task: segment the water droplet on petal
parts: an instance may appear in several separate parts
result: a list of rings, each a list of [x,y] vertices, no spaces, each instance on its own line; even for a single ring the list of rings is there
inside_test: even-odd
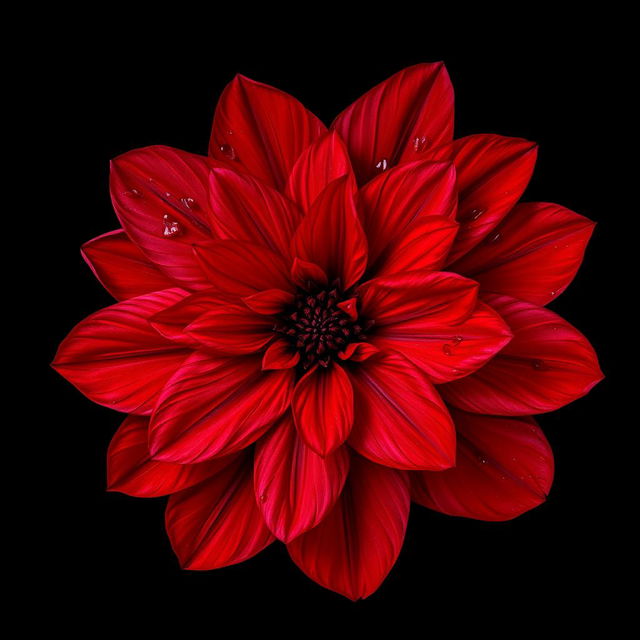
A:
[[[184,197],[180,199],[184,207],[191,210],[197,207],[194,199],[190,197]]]
[[[165,214],[163,218],[163,227],[164,225],[163,234],[164,237],[173,237],[180,234],[181,230],[179,222],[170,218],[168,214]]]
[[[221,144],[219,147],[221,153],[227,157],[228,159],[233,161],[237,160],[237,155],[235,149],[231,145],[227,144]]]
[[[451,356],[453,355],[453,351],[450,345],[448,344],[444,344],[442,347],[442,350],[446,356]]]
[[[473,220],[477,220],[485,211],[485,209],[479,208],[474,208],[470,213],[470,219]]]
[[[539,359],[532,359],[531,364],[532,368],[536,370],[548,370],[549,367],[547,365],[543,360]]]
[[[488,460],[485,457],[479,456],[478,459],[479,460],[481,464],[487,464]]]
[[[555,296],[557,293],[557,291],[553,290],[555,291],[551,291],[550,294],[551,296]]]
[[[461,343],[463,341],[463,337],[458,335],[453,338],[453,342],[457,345]]]
[[[419,137],[415,137],[413,140],[413,147],[415,152],[419,153],[424,151],[428,147],[429,143],[429,139],[424,136]]]
[[[383,158],[379,161],[378,161],[375,167],[379,172],[383,172],[387,170],[388,166],[388,162],[387,158]]]
[[[124,195],[134,198],[139,198],[143,197],[141,191],[135,188],[133,188],[128,191],[125,192]]]
[[[171,198],[173,197],[171,193],[169,192],[165,192],[164,196],[167,198]]]
[[[260,502],[263,503],[266,501],[267,497],[265,494],[261,494],[259,497]]]
[[[500,240],[502,236],[501,232],[496,232],[488,237],[487,240],[488,243],[494,243]]]
[[[234,132],[230,129],[228,129],[226,133],[228,134],[226,135],[233,135]]]

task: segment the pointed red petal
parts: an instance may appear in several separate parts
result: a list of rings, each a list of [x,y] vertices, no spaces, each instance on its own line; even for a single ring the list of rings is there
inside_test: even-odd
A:
[[[255,442],[288,407],[293,386],[293,374],[291,370],[262,372],[260,357],[226,358],[195,352],[167,383],[160,397],[150,425],[150,448],[153,459],[191,464],[238,451]]]
[[[291,290],[291,285],[286,263],[281,256],[265,247],[245,242],[230,240],[209,243],[199,247],[194,247],[194,251],[211,286],[221,292],[241,296],[246,296],[272,288]]]
[[[294,295],[290,292],[277,289],[269,289],[243,298],[244,304],[257,313],[265,315],[275,315],[283,312],[286,307],[294,302]]]
[[[507,346],[481,369],[467,377],[438,387],[446,400],[455,406],[471,412],[499,415],[528,415],[555,410],[585,395],[602,377],[595,352],[585,337],[567,322],[549,310],[504,296],[486,296],[487,302],[502,316],[513,332],[513,338]]]
[[[115,434],[109,446],[107,457],[107,483],[109,491],[115,491],[137,497],[159,497],[180,491],[199,483],[219,471],[232,462],[234,455],[194,465],[184,465],[151,460],[148,445],[149,417],[128,416]]]
[[[303,211],[308,212],[318,195],[333,181],[343,176],[351,174],[351,166],[347,151],[343,141],[335,132],[331,131],[323,135],[305,150],[296,163],[293,168],[287,184],[287,195],[301,207]]]
[[[370,333],[371,343],[380,349],[399,351],[422,369],[434,383],[438,384],[466,376],[482,366],[511,340],[511,332],[499,314],[487,306],[476,302],[477,284],[457,275],[444,272],[416,272],[372,280],[362,286],[362,315],[376,321]]]
[[[304,442],[314,451],[323,456],[328,455],[343,443],[349,434],[353,421],[353,393],[349,377],[341,366],[336,363],[331,363],[327,368],[316,366],[304,375],[296,385],[292,401],[292,407],[297,429]]]
[[[308,290],[315,285],[324,286],[328,285],[328,277],[324,270],[315,263],[306,261],[296,257],[293,262],[291,269],[291,276],[292,282],[302,289]]]
[[[275,539],[265,524],[256,503],[253,485],[251,458],[243,455],[239,460],[204,482],[192,488],[173,495],[169,499],[166,512],[166,528],[173,549],[184,569],[195,570],[210,570],[242,562],[257,554]]]
[[[266,345],[273,337],[273,320],[266,316],[258,314],[253,311],[235,297],[218,295],[207,310],[185,328],[185,333],[196,339],[200,344],[210,348],[217,352],[232,355],[240,355],[256,352]]]
[[[338,116],[332,126],[345,141],[359,182],[363,184],[376,175],[379,171],[396,164],[418,160],[425,150],[451,141],[453,132],[453,90],[445,66],[439,62],[415,65],[400,71],[366,93]]]
[[[457,462],[455,468],[440,472],[416,472],[411,474],[413,500],[427,507],[446,514],[490,521],[510,520],[542,503],[549,492],[553,480],[554,470],[553,453],[544,435],[532,418],[509,418],[469,414],[461,411],[452,410],[458,437]]]
[[[52,366],[63,376],[91,400],[119,411],[145,415],[151,413],[160,392],[166,382],[188,356],[189,351],[161,336],[149,323],[149,318],[161,310],[173,304],[186,295],[182,289],[170,289],[133,298],[96,312],[77,325],[60,345]]]
[[[339,278],[344,291],[357,282],[364,272],[367,262],[367,241],[358,219],[349,178],[345,177],[334,181],[318,196],[308,215],[304,218],[293,239],[294,255],[305,261],[314,263],[323,269],[330,281]]]
[[[433,215],[451,218],[455,216],[457,201],[455,169],[451,163],[416,162],[392,169],[379,176],[363,187],[359,193],[359,206],[363,228],[367,236],[369,248],[369,262],[373,269],[389,244],[401,240],[414,223],[427,219]]]
[[[265,521],[273,533],[282,541],[287,542],[317,525],[334,505],[342,490],[349,468],[349,456],[346,448],[342,447],[326,457],[321,457],[306,446],[297,433],[291,414],[287,413],[279,422],[256,446],[254,471],[256,496]]]
[[[595,223],[561,206],[547,203],[524,203],[516,206],[505,219],[485,240],[450,268],[454,271],[468,275],[479,282],[482,290],[505,294],[540,305],[545,305],[564,291],[574,277],[582,261],[585,249],[593,231]]]
[[[429,159],[435,161],[451,161],[455,164],[459,197],[457,219],[460,224],[460,229],[449,258],[449,264],[461,257],[490,233],[518,201],[527,185],[534,169],[537,152],[535,143],[517,138],[511,138],[488,134],[462,138],[431,152]]]
[[[275,88],[239,75],[224,89],[216,108],[209,150],[210,156],[225,162],[232,162],[264,183],[282,191],[294,165],[304,150],[327,129],[318,119],[291,96]]]
[[[278,339],[271,344],[267,349],[264,354],[262,362],[262,370],[268,370],[289,369],[297,365],[300,359],[300,354],[292,346],[289,342],[283,339]]]
[[[298,207],[274,189],[245,174],[239,174],[224,168],[212,170],[210,177],[210,197],[211,225],[217,236],[223,239],[240,240],[263,246],[283,256],[289,256],[291,239],[302,218],[302,214]]]
[[[207,287],[207,281],[193,254],[192,245],[208,241],[212,238],[207,212],[209,183],[208,176],[213,163],[210,159],[167,147],[156,146],[131,151],[113,160],[111,168],[111,194],[113,205],[123,228],[131,240],[137,244],[150,261],[173,280],[190,289]]]
[[[402,547],[408,519],[410,503],[408,483],[405,473],[383,467],[354,456],[346,485],[335,506],[318,526],[293,540],[287,546],[292,559],[305,574],[322,586],[337,592],[353,600],[367,597],[378,588],[393,566]]]
[[[99,236],[85,243],[82,247],[82,255],[96,277],[110,294],[119,301],[172,287],[176,284],[147,259],[141,250],[128,238],[123,230],[119,229]]]
[[[349,371],[354,393],[355,415],[353,429],[348,441],[351,446],[362,455],[379,464],[402,469],[424,469],[439,470],[452,466],[455,461],[455,432],[449,413],[432,384],[422,372],[404,357],[392,353],[371,358]]]

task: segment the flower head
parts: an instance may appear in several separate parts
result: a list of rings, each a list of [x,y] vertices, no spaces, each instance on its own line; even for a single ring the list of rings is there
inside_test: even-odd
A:
[[[125,153],[112,162],[111,195],[121,227],[86,243],[82,254],[98,278],[119,302],[83,320],[61,344],[53,366],[91,400],[129,414],[114,437],[108,452],[109,489],[143,497],[169,495],[166,529],[183,568],[211,569],[241,562],[277,539],[286,543],[292,558],[310,578],[353,599],[367,596],[377,588],[393,565],[402,545],[411,500],[444,513],[486,520],[508,520],[543,502],[552,483],[553,455],[532,415],[553,410],[585,394],[602,377],[592,347],[576,329],[544,307],[568,286],[579,266],[594,223],[556,204],[518,202],[533,171],[537,146],[521,139],[481,134],[453,141],[453,91],[443,64],[409,67],[370,91],[339,115],[329,130],[291,96],[238,75],[223,92],[215,114],[209,158],[158,145]]]

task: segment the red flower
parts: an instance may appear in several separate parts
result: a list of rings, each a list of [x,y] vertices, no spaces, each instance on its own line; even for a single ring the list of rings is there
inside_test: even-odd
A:
[[[444,513],[486,520],[510,519],[543,502],[553,479],[553,458],[549,445],[531,415],[554,410],[586,394],[602,377],[593,348],[577,330],[543,306],[567,288],[579,266],[594,223],[556,204],[518,203],[533,170],[537,146],[525,140],[480,134],[453,141],[453,93],[446,70],[440,63],[412,66],[374,88],[339,115],[329,130],[291,96],[238,75],[226,88],[217,107],[208,158],[165,147],[140,148],[113,160],[111,197],[122,228],[87,242],[82,253],[99,280],[120,302],[83,320],[61,344],[53,366],[91,400],[129,414],[113,439],[108,452],[108,489],[146,498],[170,494],[165,526],[184,569],[211,569],[244,561],[278,538],[286,543],[294,562],[316,582],[354,599],[371,595],[391,569],[402,545],[411,500]]]

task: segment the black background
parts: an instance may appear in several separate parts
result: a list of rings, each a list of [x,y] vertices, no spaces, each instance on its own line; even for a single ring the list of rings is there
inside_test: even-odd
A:
[[[332,622],[337,614],[410,623],[411,613],[424,621],[425,634],[438,619],[454,630],[465,619],[487,633],[503,624],[505,612],[515,613],[530,623],[560,612],[567,618],[601,613],[610,584],[612,534],[619,526],[611,506],[616,448],[620,446],[620,430],[612,421],[612,395],[617,373],[614,363],[622,335],[611,341],[611,263],[617,260],[621,207],[615,202],[619,165],[615,160],[619,63],[624,56],[593,35],[610,29],[607,21],[532,28],[529,34],[519,22],[494,31],[470,24],[461,32],[451,17],[442,25],[412,18],[391,27],[337,27],[335,19],[322,18],[322,27],[312,34],[299,24],[276,31],[268,21],[258,37],[225,17],[211,18],[210,32],[193,34],[194,19],[183,24],[166,15],[163,26],[147,27],[142,17],[125,15],[105,32],[98,20],[90,30],[66,30],[51,46],[40,100],[47,112],[33,127],[47,130],[47,175],[52,178],[46,244],[49,251],[40,296],[46,298],[45,366],[52,360],[58,342],[86,315],[113,302],[79,257],[82,242],[118,226],[108,196],[108,159],[136,147],[160,143],[203,154],[206,150],[216,99],[237,71],[291,93],[327,123],[361,93],[403,67],[422,61],[444,60],[456,92],[456,137],[477,133],[497,133],[531,139],[540,144],[537,170],[523,199],[557,202],[599,222],[581,270],[571,287],[550,306],[586,334],[598,352],[606,378],[585,399],[539,419],[556,455],[556,479],[547,503],[513,521],[498,524],[451,518],[413,506],[403,551],[382,587],[366,601],[353,603],[316,585],[299,572],[279,542],[244,564],[212,572],[181,572],[163,530],[164,499],[142,500],[105,492],[105,451],[122,417],[85,399],[53,371],[47,371],[43,399],[49,420],[44,435],[50,466],[36,496],[44,515],[38,525],[46,540],[46,563],[39,556],[33,578],[62,619],[72,611],[95,611],[97,620],[109,620],[135,608],[148,620],[173,614],[213,621],[233,619],[244,626],[254,618],[283,620],[304,610],[314,623]]]

